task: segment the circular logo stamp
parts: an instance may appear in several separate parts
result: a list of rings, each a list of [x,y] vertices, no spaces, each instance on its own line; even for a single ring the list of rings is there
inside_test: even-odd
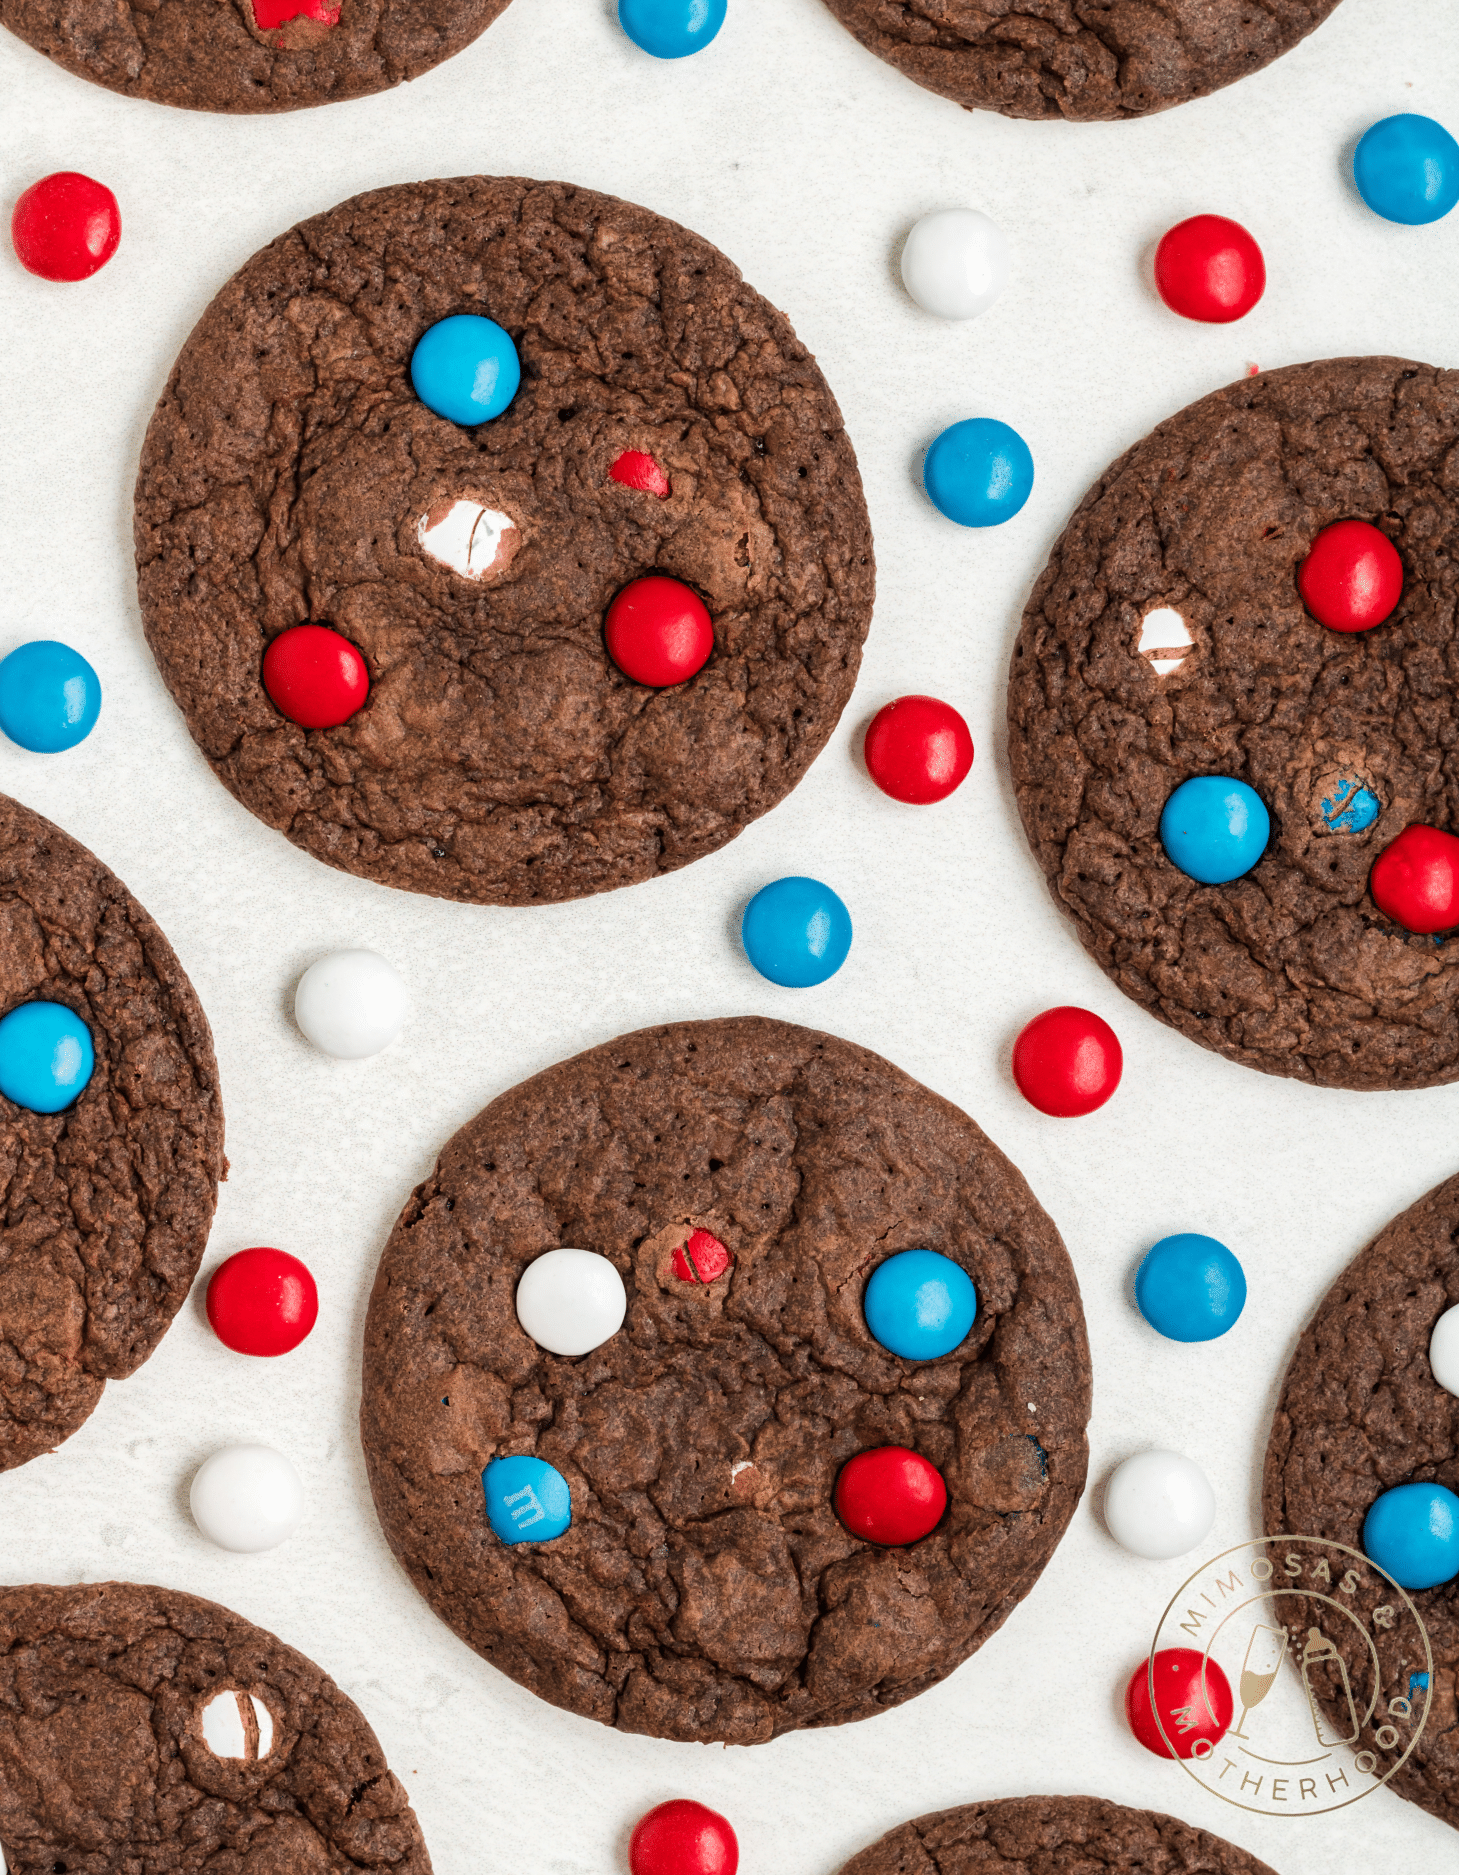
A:
[[[1248,1541],[1217,1556],[1186,1580],[1162,1614],[1150,1653],[1148,1686],[1160,1734],[1178,1761],[1204,1788],[1240,1807],[1265,1815],[1315,1814],[1343,1807],[1387,1782],[1414,1751],[1429,1713],[1433,1667],[1428,1635],[1406,1591],[1361,1553],[1328,1539],[1279,1536]],[[1155,1656],[1168,1648],[1196,1649],[1202,1655],[1199,1688],[1194,1704],[1162,1712],[1155,1698]],[[1223,1708],[1228,1688],[1233,1722],[1211,1743],[1212,1715]]]

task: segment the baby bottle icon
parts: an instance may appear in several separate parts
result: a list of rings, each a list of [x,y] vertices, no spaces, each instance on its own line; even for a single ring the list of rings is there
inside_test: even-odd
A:
[[[1306,1643],[1301,1656],[1301,1672],[1318,1742],[1325,1746],[1354,1743],[1359,1736],[1360,1724],[1353,1698],[1346,1666],[1333,1643],[1315,1628],[1309,1628]],[[1334,1669],[1340,1683],[1340,1691],[1335,1699],[1337,1723],[1330,1721],[1320,1704],[1312,1683],[1312,1669],[1319,1664]],[[1350,1730],[1341,1731],[1344,1715],[1350,1724]]]
[[[1288,1636],[1285,1628],[1274,1629],[1256,1623],[1250,1636],[1240,1676],[1239,1691],[1242,1707],[1239,1720],[1231,1735],[1245,1738],[1244,1725],[1248,1712],[1264,1698],[1275,1680],[1287,1647]]]

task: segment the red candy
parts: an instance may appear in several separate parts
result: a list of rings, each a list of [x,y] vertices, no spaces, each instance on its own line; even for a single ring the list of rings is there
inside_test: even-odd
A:
[[[726,1272],[733,1260],[726,1247],[708,1231],[696,1228],[685,1244],[675,1249],[673,1263],[675,1275],[681,1280],[710,1284]]]
[[[1348,518],[1320,530],[1296,576],[1305,608],[1327,629],[1344,632],[1366,631],[1385,621],[1398,605],[1403,585],[1403,564],[1392,542],[1376,528],[1363,521]]]
[[[1381,912],[1413,934],[1430,935],[1459,925],[1459,837],[1418,822],[1405,828],[1374,862],[1369,881],[1371,896]]]
[[[634,580],[618,594],[609,608],[605,629],[606,646],[613,661],[634,682],[658,688],[684,683],[703,667],[714,648],[713,628],[709,613],[697,595],[685,583],[659,574]]]
[[[653,456],[636,450],[622,452],[611,466],[609,471],[611,478],[623,485],[648,493],[662,500],[669,496],[671,485]]]
[[[252,0],[255,24],[259,31],[268,31],[283,26],[295,17],[303,16],[328,27],[336,25],[340,16],[340,5],[329,6],[326,0]]]
[[[29,272],[54,282],[74,282],[93,276],[115,254],[122,231],[117,199],[107,187],[78,172],[57,172],[35,183],[18,198],[12,216],[12,240],[17,257]]]
[[[1012,1072],[1021,1094],[1041,1112],[1056,1117],[1075,1117],[1093,1112],[1109,1099],[1120,1083],[1123,1064],[1122,1050],[1114,1030],[1098,1015],[1076,1006],[1057,1006],[1032,1019],[1019,1034],[1013,1047]]]
[[[227,1347],[239,1353],[272,1357],[290,1352],[310,1334],[318,1315],[317,1287],[308,1268],[294,1256],[275,1248],[255,1247],[236,1253],[219,1266],[210,1279],[206,1294],[207,1315],[214,1331]]]
[[[1171,1648],[1158,1651],[1154,1657],[1155,1711],[1151,1707],[1150,1689],[1151,1663],[1143,1661],[1132,1676],[1125,1691],[1125,1710],[1130,1727],[1139,1742],[1155,1755],[1167,1758],[1207,1757],[1231,1725],[1233,1702],[1230,1686],[1221,1667],[1194,1648]],[[1174,1752],[1166,1741],[1167,1736],[1176,1742]]]
[[[1161,298],[1172,311],[1191,320],[1224,324],[1242,318],[1261,299],[1266,283],[1264,260],[1258,244],[1243,226],[1222,216],[1206,214],[1192,217],[1171,228],[1160,241],[1155,258],[1155,280]]]
[[[658,1805],[643,1816],[634,1829],[629,1844],[630,1875],[735,1875],[739,1859],[737,1839],[727,1819],[694,1800],[675,1799]]]
[[[939,1521],[947,1504],[947,1489],[938,1471],[918,1453],[900,1446],[887,1446],[857,1453],[841,1470],[834,1489],[834,1507],[841,1520],[852,1533],[868,1541],[889,1546],[912,1544],[929,1533]]]
[[[908,695],[884,706],[875,716],[865,735],[864,753],[867,769],[876,785],[895,800],[913,804],[927,804],[945,799],[965,780],[974,760],[974,747],[966,722],[952,706],[925,695]]]
[[[344,723],[362,707],[369,693],[369,678],[364,658],[352,643],[328,627],[310,624],[289,628],[272,640],[264,655],[262,673],[265,690],[281,713],[304,728],[330,728]]]

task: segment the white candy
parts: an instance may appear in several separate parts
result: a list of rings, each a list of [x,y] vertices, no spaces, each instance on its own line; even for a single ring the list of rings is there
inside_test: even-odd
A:
[[[303,1486],[295,1469],[283,1455],[268,1446],[242,1445],[225,1448],[207,1459],[194,1476],[190,1491],[190,1509],[200,1532],[221,1548],[240,1553],[255,1553],[274,1548],[292,1534],[300,1522],[304,1507]]]
[[[1191,1460],[1172,1452],[1155,1450],[1138,1454],[1118,1465],[1105,1490],[1104,1515],[1108,1531],[1122,1547],[1146,1559],[1166,1560],[1181,1556],[1201,1542],[1211,1530],[1216,1510],[1214,1494],[1203,1472]]]
[[[259,1697],[228,1689],[215,1695],[200,1711],[200,1727],[205,1742],[215,1757],[259,1762],[267,1757],[272,1748],[274,1729],[271,1713]],[[245,1719],[245,1700],[251,1707],[257,1730],[256,1754],[250,1754]]]
[[[352,949],[332,953],[313,964],[301,978],[295,993],[294,1011],[297,1024],[308,1040],[323,1052],[338,1059],[360,1059],[378,1054],[396,1038],[408,1014],[408,995],[404,982],[390,964],[370,950]]]
[[[1452,1395],[1459,1396],[1459,1305],[1448,1309],[1440,1316],[1433,1329],[1429,1346],[1429,1359],[1434,1378],[1438,1384]]]
[[[923,310],[947,320],[969,320],[984,312],[1005,288],[1009,275],[1008,241],[1000,228],[984,214],[970,209],[950,209],[929,214],[917,222],[904,245],[900,262],[906,291]]]
[[[513,518],[500,511],[492,510],[473,500],[459,500],[440,503],[417,521],[417,538],[423,550],[431,557],[466,578],[478,581],[504,569],[514,556],[521,537]]]
[[[628,1303],[623,1281],[612,1263],[602,1255],[582,1249],[564,1247],[548,1251],[528,1265],[518,1284],[515,1301],[518,1318],[525,1332],[542,1348],[561,1356],[581,1356],[608,1340],[622,1325]]]

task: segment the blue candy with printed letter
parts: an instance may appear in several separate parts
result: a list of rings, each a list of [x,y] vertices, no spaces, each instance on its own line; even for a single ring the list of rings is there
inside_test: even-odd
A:
[[[728,0],[619,0],[618,17],[623,30],[639,48],[659,59],[674,60],[700,52],[713,41],[724,23]]]
[[[789,876],[769,884],[753,897],[743,916],[741,934],[744,948],[752,965],[766,978],[784,987],[808,987],[822,983],[837,972],[847,957],[852,939],[852,923],[845,904],[831,888],[807,876]]]
[[[94,1068],[94,1049],[88,1027],[67,1007],[50,1001],[37,1001],[19,1005],[0,1020],[0,1093],[19,1106],[38,1113],[53,1114],[70,1107],[87,1086]]]
[[[1136,1277],[1136,1301],[1142,1315],[1163,1337],[1186,1343],[1207,1341],[1225,1334],[1241,1316],[1248,1289],[1240,1261],[1226,1246],[1208,1235],[1182,1232],[1162,1239],[1145,1255]]]
[[[550,1464],[535,1456],[521,1455],[492,1460],[481,1473],[490,1527],[503,1543],[547,1542],[563,1534],[571,1524],[571,1502],[569,1488],[561,1474]]]
[[[1363,1526],[1363,1547],[1369,1558],[1405,1589],[1416,1590],[1440,1586],[1459,1576],[1459,1497],[1438,1483],[1408,1483],[1383,1492],[1370,1507]]]
[[[1022,437],[1008,425],[992,418],[962,420],[942,432],[928,449],[923,465],[924,487],[936,507],[950,519],[969,528],[998,525],[1017,515],[1029,497],[1034,481],[1034,458]]]
[[[1459,144],[1446,128],[1430,117],[1404,112],[1373,123],[1358,143],[1354,157],[1354,181],[1364,201],[1379,216],[1402,225],[1424,225],[1442,218],[1459,202]]]
[[[86,738],[97,721],[101,705],[101,688],[96,671],[84,657],[63,642],[39,639],[22,645],[0,661],[0,728],[10,740],[31,751],[49,753],[70,749]]]
[[[1221,884],[1235,880],[1251,870],[1264,852],[1271,831],[1267,809],[1253,789],[1239,780],[1221,776],[1202,776],[1185,781],[1172,793],[1162,813],[1159,831],[1165,851],[1172,864],[1203,884]]]
[[[511,336],[494,321],[474,314],[449,316],[430,327],[417,344],[410,365],[412,384],[421,401],[435,413],[464,426],[475,426],[499,416],[511,403],[520,385],[520,361]]]
[[[874,1339],[891,1352],[909,1360],[932,1361],[953,1351],[968,1335],[976,1316],[976,1287],[961,1266],[944,1255],[922,1248],[895,1253],[877,1266],[864,1291],[864,1314]]]

